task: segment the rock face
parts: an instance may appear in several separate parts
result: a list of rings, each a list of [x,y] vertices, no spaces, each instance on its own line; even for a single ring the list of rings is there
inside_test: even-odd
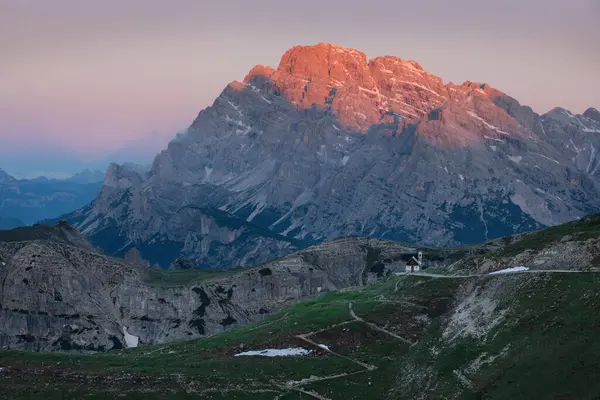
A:
[[[178,136],[157,156],[150,171],[142,175],[129,168],[110,166],[101,192],[92,204],[67,217],[96,244],[104,247],[108,254],[121,255],[135,246],[144,258],[165,268],[180,255],[200,265],[223,268],[260,262],[341,235],[359,235],[442,246],[472,243],[569,221],[600,208],[600,160],[596,155],[600,144],[600,124],[593,110],[579,116],[559,108],[541,116],[500,91],[481,83],[446,84],[414,62],[387,56],[368,60],[362,52],[328,44],[294,47],[284,54],[277,69],[255,66],[242,82],[231,82],[210,107],[201,111],[186,133]]]
[[[16,178],[5,172],[4,170],[0,169],[0,184],[5,184],[12,183],[16,181]]]
[[[325,292],[364,285],[404,265],[402,260],[412,255],[415,249],[376,239],[348,238],[317,246],[291,256],[254,268],[222,273],[203,270],[186,270],[177,272],[154,270],[96,253],[74,229],[64,222],[54,227],[43,225],[0,232],[0,349],[23,349],[33,351],[96,351],[205,336],[220,332],[240,324],[256,320],[291,303]]]
[[[600,122],[600,111],[597,110],[593,108],[589,108],[584,112],[583,116],[589,119],[593,120],[597,122]]]

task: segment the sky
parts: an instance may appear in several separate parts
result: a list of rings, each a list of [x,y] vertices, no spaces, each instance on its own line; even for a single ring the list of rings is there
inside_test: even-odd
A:
[[[600,109],[600,0],[506,0],[493,2],[477,0],[369,0],[311,0],[295,1],[273,0],[112,0],[94,1],[68,0],[0,0],[0,168],[19,175],[73,173],[85,168],[105,168],[109,161],[147,163],[179,132],[186,130],[200,110],[210,105],[229,82],[242,79],[256,63],[276,67],[282,54],[292,46],[329,42],[362,50],[370,58],[386,54],[416,60],[428,71],[456,84],[467,80],[491,84],[542,114],[559,105],[579,114],[592,105]]]

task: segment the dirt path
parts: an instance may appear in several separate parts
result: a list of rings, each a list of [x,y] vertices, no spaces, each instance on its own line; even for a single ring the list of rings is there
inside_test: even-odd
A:
[[[326,380],[345,378],[349,376],[375,370],[377,366],[364,363],[347,356],[338,353],[310,339],[311,336],[330,330],[334,328],[356,322],[362,323],[373,329],[388,335],[409,345],[414,345],[415,343],[403,337],[373,323],[365,320],[356,314],[353,308],[351,301],[348,306],[351,319],[322,329],[295,336],[310,345],[328,352],[332,355],[338,357],[343,358],[363,368],[362,370],[354,372],[347,372],[329,376],[321,377],[313,376],[297,381],[291,381],[283,383],[275,383],[284,393],[277,396],[275,399],[279,399],[282,395],[291,391],[295,391],[319,400],[332,400],[323,396],[316,392],[303,389],[302,387],[309,384]],[[395,275],[401,277],[395,284],[394,293],[399,290],[399,283],[406,278],[410,276],[414,276],[447,279],[462,279],[489,276],[493,277],[497,276],[518,274],[559,273],[582,273],[588,271],[564,270],[527,270],[525,271],[513,271],[504,273],[494,274],[449,275],[422,272],[408,273],[395,273]],[[466,387],[472,387],[474,384],[458,371],[452,371],[456,378]],[[405,301],[400,302],[423,308],[423,306]]]
[[[328,348],[322,346],[314,341],[310,339],[305,335],[297,335],[298,338],[314,346],[324,350],[335,356],[343,358],[348,360],[370,371],[376,369],[376,366],[370,365],[343,355],[333,351]]]
[[[351,320],[339,323],[323,329],[301,334],[295,336],[310,345],[328,352],[332,355],[338,357],[343,358],[363,368],[363,370],[322,377],[313,376],[297,381],[290,381],[283,383],[276,383],[276,386],[280,388],[285,392],[296,391],[314,398],[322,400],[331,400],[315,392],[303,389],[302,386],[317,382],[328,380],[338,379],[375,370],[377,366],[365,363],[347,356],[338,353],[310,339],[310,337],[316,334],[330,330],[334,328],[356,322],[362,323],[373,329],[384,333],[390,336],[400,340],[410,345],[414,343],[373,323],[366,321],[355,313],[353,309],[352,303],[349,303],[349,312]],[[278,395],[275,399],[279,399],[282,395]]]
[[[375,330],[382,332],[386,334],[402,341],[409,345],[413,345],[413,342],[394,333],[387,330],[373,323],[366,321],[362,318],[356,315],[354,311],[351,303],[349,303],[349,310],[351,317],[358,321],[363,323]]]
[[[595,271],[567,270],[555,269],[557,270],[533,270],[515,271],[499,273],[472,274],[468,275],[460,275],[440,274],[421,272],[406,273],[404,272],[396,273],[393,275],[405,277],[410,276],[415,276],[436,278],[449,279],[464,279],[469,278],[490,276],[491,277],[511,275],[520,274],[530,274],[553,273],[599,273]]]

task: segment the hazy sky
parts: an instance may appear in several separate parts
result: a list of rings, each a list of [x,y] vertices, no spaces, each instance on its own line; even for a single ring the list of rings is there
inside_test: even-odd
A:
[[[542,113],[559,105],[579,114],[591,105],[600,108],[600,0],[505,0],[501,1],[461,0],[360,0],[250,0],[112,0],[94,1],[72,0],[0,0],[0,168],[21,173],[36,171],[70,172],[87,166],[103,168],[107,160],[146,162],[178,132],[186,128],[201,109],[209,105],[230,80],[242,79],[254,64],[277,65],[283,52],[294,45],[331,42],[365,51],[370,58],[380,55],[392,55],[417,61],[428,71],[456,84],[466,80],[489,83]]]

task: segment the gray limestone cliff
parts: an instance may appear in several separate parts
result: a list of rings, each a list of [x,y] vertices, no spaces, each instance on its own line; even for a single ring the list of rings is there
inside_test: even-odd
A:
[[[43,225],[0,232],[0,348],[36,351],[98,351],[200,337],[217,333],[238,325],[257,320],[290,304],[325,292],[364,285],[388,274],[394,269],[402,267],[402,260],[414,252],[413,248],[375,239],[348,238],[313,247],[302,252],[252,268],[221,272],[203,269],[182,269],[176,272],[152,269],[136,261],[135,254],[128,254],[132,263],[99,254],[69,225],[62,223],[54,227]]]
[[[178,259],[171,271],[149,268],[132,252],[127,256],[131,262],[99,254],[74,229],[64,222],[54,227],[43,225],[0,232],[0,349],[22,349],[30,351],[100,351],[209,336],[265,317],[291,304],[329,292],[368,285],[393,273],[405,271],[407,261],[421,250],[426,273],[482,274],[517,266],[525,266],[531,269],[597,271],[600,267],[600,215],[593,215],[578,221],[530,234],[523,234],[494,240],[481,245],[444,249],[411,246],[378,239],[347,237],[319,244],[280,259],[253,267],[221,271],[191,268],[188,260]]]

